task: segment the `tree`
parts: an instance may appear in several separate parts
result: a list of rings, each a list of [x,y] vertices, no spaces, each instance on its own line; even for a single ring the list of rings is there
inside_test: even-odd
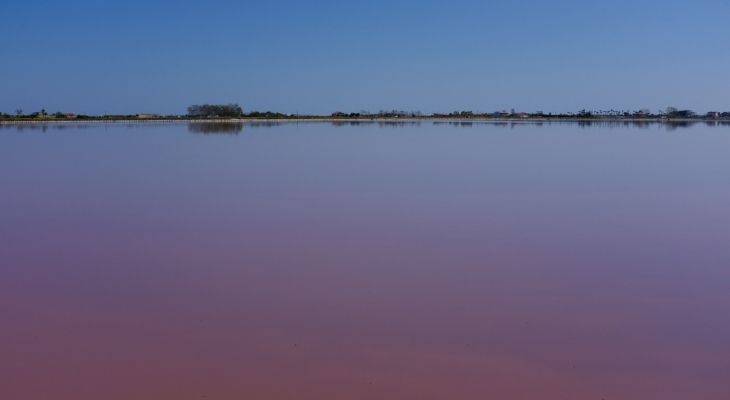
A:
[[[227,104],[223,105],[207,104],[201,105],[191,105],[187,110],[188,116],[200,118],[215,118],[217,117],[228,118],[243,117],[243,109],[237,104]]]
[[[678,110],[677,108],[673,107],[667,107],[665,113],[668,118],[691,118],[696,116],[695,112],[691,110]]]

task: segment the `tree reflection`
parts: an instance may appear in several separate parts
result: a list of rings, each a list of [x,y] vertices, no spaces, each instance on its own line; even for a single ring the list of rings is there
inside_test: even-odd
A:
[[[236,135],[243,131],[244,124],[241,122],[197,122],[193,123],[189,123],[187,126],[189,132],[197,134],[213,134]]]

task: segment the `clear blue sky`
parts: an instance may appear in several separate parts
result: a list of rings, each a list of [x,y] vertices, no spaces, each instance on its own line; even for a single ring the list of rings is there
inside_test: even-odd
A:
[[[582,108],[663,108],[670,105],[698,110],[730,110],[730,2],[717,0],[683,1],[668,0],[558,1],[382,1],[154,1],[67,1],[3,0],[0,4],[0,111],[47,109],[89,113],[182,113],[188,104],[207,102],[238,102],[247,110],[276,110],[293,113],[321,113],[398,108],[425,111],[468,109],[479,111],[514,108],[525,111],[572,111]]]

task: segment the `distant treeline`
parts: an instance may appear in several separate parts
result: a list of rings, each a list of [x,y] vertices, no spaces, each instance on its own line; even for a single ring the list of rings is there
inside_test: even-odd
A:
[[[351,112],[336,111],[328,115],[310,115],[290,114],[268,111],[253,111],[246,113],[240,105],[234,104],[212,104],[190,105],[185,115],[164,115],[147,113],[123,115],[89,115],[61,112],[49,113],[44,109],[30,113],[24,113],[22,109],[17,109],[14,114],[0,112],[0,119],[7,120],[61,120],[65,119],[82,120],[150,120],[231,119],[315,119],[321,118],[332,119],[395,119],[399,118],[464,119],[478,118],[483,119],[726,119],[730,119],[730,112],[711,111],[700,115],[692,110],[669,107],[662,111],[652,112],[648,109],[634,110],[591,110],[585,109],[572,113],[519,112],[513,109],[509,111],[481,112],[463,110],[446,113],[437,113],[425,114],[418,111],[387,110],[371,113],[367,111]]]

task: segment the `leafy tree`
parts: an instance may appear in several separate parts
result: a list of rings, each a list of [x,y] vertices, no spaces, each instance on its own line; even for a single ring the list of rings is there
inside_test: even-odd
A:
[[[243,117],[243,109],[237,104],[227,104],[223,105],[209,104],[204,104],[202,105],[191,105],[187,110],[189,116],[199,118],[214,118],[218,117],[223,118],[228,118]]]
[[[275,119],[279,119],[288,118],[288,116],[287,115],[282,113],[269,111],[263,112],[258,111],[254,111],[246,115],[247,117],[252,118]]]
[[[691,110],[680,110],[674,107],[667,107],[666,111],[665,113],[668,118],[692,118],[696,116],[695,112]]]

